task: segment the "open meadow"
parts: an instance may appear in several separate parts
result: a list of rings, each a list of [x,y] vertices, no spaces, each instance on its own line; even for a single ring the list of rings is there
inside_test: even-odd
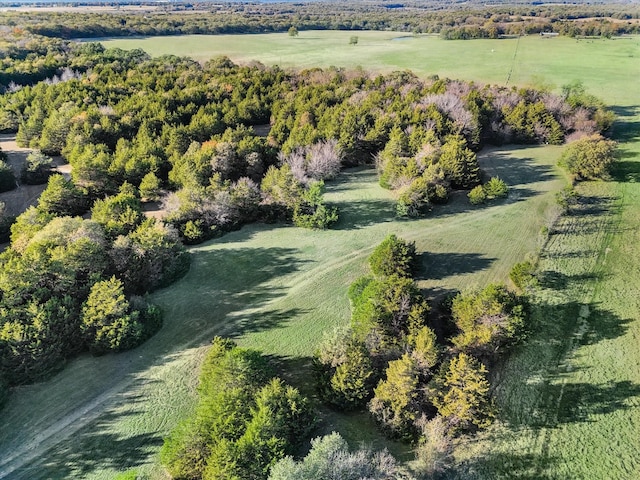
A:
[[[328,184],[326,200],[340,208],[340,222],[330,231],[312,231],[281,225],[252,225],[191,249],[193,260],[190,272],[174,285],[151,295],[165,313],[164,328],[147,342],[133,351],[96,358],[86,355],[71,361],[64,371],[44,383],[16,388],[3,410],[0,431],[0,478],[32,479],[59,478],[107,479],[132,467],[150,478],[164,478],[157,455],[163,437],[193,406],[197,367],[213,334],[227,335],[272,357],[286,378],[312,396],[309,361],[324,332],[349,321],[348,284],[365,271],[367,256],[389,232],[415,242],[422,266],[418,281],[428,297],[493,281],[505,281],[512,265],[541,250],[540,291],[535,294],[534,326],[529,340],[506,361],[495,392],[501,412],[498,423],[476,438],[459,442],[457,478],[627,478],[639,478],[640,424],[640,307],[636,288],[640,281],[640,96],[636,88],[640,72],[640,37],[597,40],[529,37],[501,40],[443,41],[434,37],[407,37],[391,32],[357,32],[358,45],[347,45],[352,32],[303,32],[295,39],[285,34],[116,40],[104,45],[144,49],[154,55],[166,53],[193,56],[201,60],[224,53],[235,61],[259,60],[267,64],[305,67],[334,65],[378,70],[411,69],[417,73],[505,84],[559,87],[571,81],[582,80],[588,91],[602,98],[621,117],[612,133],[622,143],[622,161],[610,182],[587,183],[578,187],[583,200],[573,213],[553,223],[558,212],[553,196],[567,181],[555,164],[562,146],[491,148],[480,154],[480,166],[504,179],[512,190],[506,202],[483,208],[471,207],[463,195],[419,220],[400,221],[395,216],[392,194],[378,186],[374,169],[350,169]],[[354,445],[361,441],[387,447],[402,459],[411,459],[409,447],[385,441],[365,415],[340,415],[324,409],[317,435],[337,429]]]

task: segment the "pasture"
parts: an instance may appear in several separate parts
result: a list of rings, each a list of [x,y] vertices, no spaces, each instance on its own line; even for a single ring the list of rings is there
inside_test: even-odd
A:
[[[327,185],[327,200],[340,207],[341,221],[334,230],[316,232],[278,225],[253,225],[192,249],[193,267],[183,280],[151,296],[165,311],[165,326],[156,336],[134,351],[97,358],[84,356],[71,362],[64,371],[43,384],[17,388],[2,412],[0,431],[0,478],[112,478],[115,472],[133,468],[153,478],[163,478],[156,455],[164,435],[189,411],[194,395],[195,373],[209,339],[216,334],[233,336],[241,345],[255,347],[270,355],[290,381],[311,395],[308,361],[325,330],[349,322],[348,284],[365,270],[367,255],[390,232],[416,242],[423,267],[419,282],[430,298],[448,291],[505,279],[511,266],[543,246],[542,226],[551,226],[557,212],[553,195],[566,181],[554,165],[562,147],[494,148],[482,153],[481,164],[490,174],[498,174],[511,186],[511,196],[503,204],[473,209],[462,196],[420,220],[400,221],[395,218],[391,194],[378,186],[374,170],[352,169]],[[640,324],[636,286],[640,278],[637,224],[640,220],[640,114],[636,83],[640,73],[640,39],[588,40],[530,38],[458,42],[422,37],[392,40],[402,35],[389,32],[358,32],[358,45],[347,45],[352,32],[303,32],[295,39],[286,34],[117,40],[105,44],[125,48],[141,47],[152,53],[191,54],[201,59],[224,52],[236,61],[256,60],[288,66],[333,65],[387,70],[410,68],[422,76],[430,74],[497,83],[560,85],[579,78],[623,117],[613,133],[624,143],[622,162],[611,181],[579,186],[584,199],[578,211],[555,224],[541,254],[541,285],[531,339],[507,361],[495,391],[502,413],[496,425],[476,439],[462,441],[456,450],[462,478],[635,478],[639,475],[637,430],[640,425],[640,357],[637,346]],[[353,444],[363,440],[388,448],[403,458],[411,458],[407,447],[384,441],[364,415],[347,416],[323,411],[319,434],[337,428]]]

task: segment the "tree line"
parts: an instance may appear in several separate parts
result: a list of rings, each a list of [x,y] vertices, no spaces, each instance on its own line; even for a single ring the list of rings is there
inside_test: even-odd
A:
[[[3,25],[50,37],[77,38],[153,35],[264,33],[287,32],[292,25],[300,30],[384,30],[438,34],[448,39],[497,38],[501,35],[516,35],[555,32],[563,35],[607,36],[639,33],[638,12],[623,2],[592,5],[585,3],[525,5],[508,5],[492,4],[490,10],[480,2],[466,2],[462,4],[438,1],[386,4],[343,4],[332,2],[265,4],[207,3],[167,6],[159,11],[139,13],[58,12],[1,12],[0,18]],[[197,16],[184,10],[198,11]]]

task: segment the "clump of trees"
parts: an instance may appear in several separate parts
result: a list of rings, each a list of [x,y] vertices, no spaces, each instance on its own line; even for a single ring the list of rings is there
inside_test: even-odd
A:
[[[451,336],[438,336],[430,317],[430,308],[411,277],[411,265],[415,260],[415,245],[391,235],[378,246],[370,258],[373,275],[357,279],[349,289],[352,311],[351,327],[333,332],[321,345],[314,359],[317,384],[320,397],[335,408],[348,410],[366,407],[384,431],[391,436],[418,441],[418,459],[429,472],[440,468],[448,462],[452,438],[458,434],[487,426],[494,419],[495,409],[492,401],[488,370],[508,348],[522,339],[526,330],[527,309],[525,300],[501,285],[493,284],[482,289],[456,294],[444,309],[451,328],[438,328],[439,332],[454,331]]]
[[[469,192],[468,196],[469,200],[473,205],[478,205],[498,199],[508,197],[508,187],[506,183],[498,177],[493,177],[486,183],[475,187]]]
[[[216,336],[202,366],[198,391],[198,401],[194,414],[176,427],[165,441],[161,451],[161,460],[173,478],[184,479],[241,478],[266,479],[272,466],[279,460],[295,452],[314,424],[314,417],[308,402],[295,388],[288,386],[278,378],[272,378],[271,371],[266,361],[257,351],[239,348],[231,341]]]

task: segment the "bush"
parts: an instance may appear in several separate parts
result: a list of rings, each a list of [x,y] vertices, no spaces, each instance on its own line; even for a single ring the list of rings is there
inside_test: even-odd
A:
[[[510,271],[509,276],[514,285],[521,290],[533,285],[536,283],[535,272],[536,267],[531,261],[526,261],[515,264]]]
[[[508,193],[508,187],[506,183],[498,177],[492,177],[483,187],[487,200],[491,200],[499,198],[503,198],[507,197]]]
[[[471,190],[468,194],[469,201],[474,205],[479,205],[485,203],[487,199],[487,196],[485,191],[481,185],[478,185]]]

